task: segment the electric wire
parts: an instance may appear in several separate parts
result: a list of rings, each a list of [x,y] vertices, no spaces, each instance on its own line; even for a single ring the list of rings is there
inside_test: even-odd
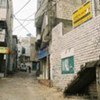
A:
[[[35,21],[35,19],[19,19],[17,20],[24,21]]]
[[[45,11],[42,15],[47,12],[51,10],[55,5],[61,1],[62,0],[59,0],[53,4],[50,8],[46,10],[45,9],[42,11]],[[38,18],[32,19],[17,19],[19,20],[26,21],[30,21],[33,20],[32,21],[37,19],[41,16],[36,17]],[[40,5],[40,8],[38,10],[42,7]],[[38,12],[37,10],[36,14]],[[46,4],[45,3],[45,5],[46,5]],[[43,5],[42,4],[42,6],[43,6]],[[47,6],[48,6],[48,5],[47,4]]]
[[[35,14],[33,13],[26,18],[25,19],[22,24],[24,24],[28,18],[29,18]],[[20,25],[16,26],[13,30],[14,31],[20,27],[22,26]],[[19,20],[21,19],[16,18]]]
[[[25,5],[18,10],[14,15],[16,15],[22,10],[29,4],[31,0],[28,0]]]
[[[53,4],[50,8],[46,10],[44,8],[43,12],[44,12],[42,15],[45,13],[49,11],[51,11],[52,8],[62,0],[59,0]],[[28,32],[30,33],[26,27],[19,21],[20,20],[16,18],[14,14],[14,17],[18,22],[20,25],[21,26]],[[28,3],[28,2],[32,1],[30,0],[26,3],[27,4],[23,6],[22,9],[21,9],[16,13],[19,13]],[[39,16],[34,19],[31,20],[35,20],[38,19],[41,15]],[[25,21],[28,19],[26,19],[24,20],[25,19],[20,19]],[[47,4],[47,6],[48,6],[48,5]],[[40,6],[40,8],[41,8],[41,7]],[[36,11],[36,13],[37,13],[37,12]]]
[[[33,22],[29,22],[31,23],[27,23],[26,25],[23,26],[25,27],[31,24]],[[17,30],[20,31],[24,28],[23,27],[22,28],[20,24],[20,26],[21,28]],[[15,31],[14,29],[13,32]]]
[[[14,17],[17,21],[23,28],[25,30],[29,33],[30,33],[29,30],[17,19],[14,15]]]

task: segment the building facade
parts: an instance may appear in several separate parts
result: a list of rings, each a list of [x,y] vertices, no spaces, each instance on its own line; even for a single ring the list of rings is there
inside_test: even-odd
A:
[[[99,69],[100,65],[98,64],[100,61],[100,55],[99,57],[100,52],[99,47],[100,49],[99,32],[99,24],[100,18],[99,14],[100,13],[96,14],[96,8],[95,11],[95,17],[93,14],[94,12],[92,11],[96,3],[95,2],[93,7],[92,9],[93,2],[90,2],[91,6],[92,17],[87,21],[83,23],[76,27],[73,27],[73,30],[69,32],[66,32],[66,34],[64,34],[63,25],[63,23],[58,24],[52,31],[52,40],[50,48],[50,56],[51,78],[53,82],[53,85],[64,90],[65,89],[66,91],[64,92],[68,94],[83,93],[83,91],[91,96],[91,99],[94,99],[95,97],[99,99],[100,91],[98,91],[98,90],[100,86],[98,81],[100,80],[99,75]],[[85,6],[87,3],[86,1],[86,3]],[[87,77],[90,76],[92,77]]]
[[[51,77],[50,73],[51,75],[50,66],[50,54],[49,50],[51,42],[52,36],[52,31],[53,27],[55,27],[58,23],[62,22],[64,25],[63,30],[64,28],[64,33],[68,32],[68,31],[72,30],[72,23],[71,16],[72,12],[76,9],[81,5],[81,1],[80,0],[74,1],[76,0],[51,0],[53,1],[49,0],[45,0],[41,1],[38,0],[38,9],[36,13],[36,25],[37,33],[36,48],[38,52],[37,55],[38,55],[38,59],[40,63],[39,66],[40,64],[40,74],[41,72],[40,78],[46,80],[44,79],[49,80],[51,80]]]
[[[7,72],[11,72],[12,70],[12,53],[11,55],[12,47],[12,33],[13,21],[13,17],[12,15],[13,13],[12,0],[0,0],[0,38],[1,36],[0,43],[0,49],[1,47],[0,52],[1,50],[0,55],[1,62],[0,65],[0,72],[3,73],[7,74]],[[3,66],[4,65],[6,66]]]
[[[19,65],[22,63],[26,64],[27,66],[31,66],[31,68],[34,63],[35,61],[36,63],[36,56],[35,43],[35,37],[21,37],[19,38],[18,47],[18,56],[19,60],[17,61],[19,61]]]
[[[77,94],[78,92],[83,93],[90,94],[93,98],[93,96],[98,98],[100,94],[99,87],[100,87],[99,83],[100,79],[99,76],[100,69],[99,71],[100,63],[99,65],[100,55],[100,49],[99,51],[100,46],[99,29],[100,29],[99,25],[100,21],[100,15],[99,8],[100,10],[99,0],[76,0],[78,1],[72,0],[60,0],[62,1],[56,0],[52,1],[48,0],[48,1],[44,0],[44,2],[42,1],[38,3],[38,9],[36,15],[36,21],[37,35],[36,48],[38,52],[38,59],[40,62],[40,78],[43,79],[47,79],[52,81],[53,85],[54,86],[63,90],[63,91],[66,90],[65,93],[70,94]],[[45,2],[47,5],[46,7],[42,6]],[[88,92],[85,90],[87,88]],[[91,76],[91,78],[89,77],[87,76]],[[92,88],[94,87],[95,89]],[[84,91],[81,90],[83,89]]]

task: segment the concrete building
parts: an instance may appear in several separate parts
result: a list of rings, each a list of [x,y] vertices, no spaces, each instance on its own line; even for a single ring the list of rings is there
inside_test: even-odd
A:
[[[51,34],[53,27],[55,27],[58,23],[62,22],[64,25],[63,30],[64,28],[64,33],[68,32],[68,31],[72,30],[72,21],[71,16],[74,10],[78,8],[81,4],[81,1],[80,0],[74,1],[76,0],[42,0],[38,0],[38,9],[36,13],[36,20],[37,36],[36,47],[38,52],[37,55],[38,55],[38,59],[40,62],[40,74],[41,72],[40,78],[48,81],[49,80],[51,79],[50,64],[50,56],[49,47],[51,42],[52,34]]]
[[[36,60],[36,56],[35,58],[36,55],[35,44],[35,37],[20,37],[19,39],[18,48],[18,52],[19,64],[24,63],[28,66],[31,66],[31,68],[33,64]],[[21,62],[20,63],[20,61],[21,61]]]
[[[0,38],[1,36],[0,43],[0,52],[1,50],[0,55],[0,60],[1,58],[0,62],[1,60],[0,65],[0,71],[1,73],[5,73],[6,74],[7,72],[11,72],[12,70],[12,53],[11,55],[12,47],[12,33],[13,21],[13,17],[12,15],[13,13],[12,0],[0,0]]]
[[[30,41],[29,37],[20,37],[18,43],[18,61],[19,67],[21,64],[25,64],[25,63],[30,61]]]
[[[65,89],[65,94],[78,94],[78,93],[82,94],[86,94],[90,95],[93,100],[99,97],[100,95],[100,85],[99,83],[100,79],[99,75],[100,71],[100,37],[99,33],[100,25],[100,15],[99,8],[100,10],[99,0],[76,0],[78,1],[72,0],[70,0],[52,1],[45,0],[38,3],[38,9],[36,15],[36,19],[37,37],[36,48],[38,52],[38,59],[40,62],[40,78],[43,79],[47,80],[48,79],[52,81],[52,85],[63,90],[64,91]],[[52,4],[52,6],[49,5]],[[73,17],[73,19],[70,18]],[[45,84],[47,84],[46,81]],[[46,6],[43,5],[45,4]]]
[[[63,27],[63,23],[58,24],[52,31],[52,40],[50,48],[50,58],[51,76],[53,83],[54,86],[56,87],[64,90],[65,88],[65,92],[68,96],[68,94],[75,94],[79,93],[88,94],[91,96],[91,99],[95,99],[98,98],[98,100],[99,100],[100,91],[99,90],[100,87],[99,82],[100,78],[99,77],[100,69],[99,71],[100,63],[100,40],[99,34],[100,24],[99,26],[100,21],[100,17],[99,12],[97,15],[96,12],[98,10],[94,9],[92,12],[92,18],[88,21],[84,23],[83,22],[80,26],[74,27],[72,31],[64,33]],[[95,5],[95,2],[93,6],[93,2],[90,2],[93,7],[90,7],[93,9]],[[95,12],[95,16],[93,15]]]

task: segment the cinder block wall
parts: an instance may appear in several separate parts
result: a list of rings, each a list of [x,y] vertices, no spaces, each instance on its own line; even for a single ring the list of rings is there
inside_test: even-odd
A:
[[[80,66],[85,64],[85,63],[90,61],[97,60],[99,59],[100,51],[100,16],[98,16],[90,20],[76,28],[69,32],[63,35],[63,27],[62,23],[58,24],[52,31],[52,42],[50,46],[50,56],[51,72],[51,76],[53,83],[53,85],[59,88],[64,89],[73,79],[76,74],[80,69]],[[62,74],[61,71],[61,53],[65,50],[70,50],[68,49],[73,48],[74,50],[74,69],[75,73],[73,74]]]

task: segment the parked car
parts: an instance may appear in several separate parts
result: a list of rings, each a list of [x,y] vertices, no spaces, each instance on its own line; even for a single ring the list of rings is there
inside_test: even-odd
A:
[[[27,72],[27,66],[23,64],[22,66],[21,64],[20,71],[24,71]]]

